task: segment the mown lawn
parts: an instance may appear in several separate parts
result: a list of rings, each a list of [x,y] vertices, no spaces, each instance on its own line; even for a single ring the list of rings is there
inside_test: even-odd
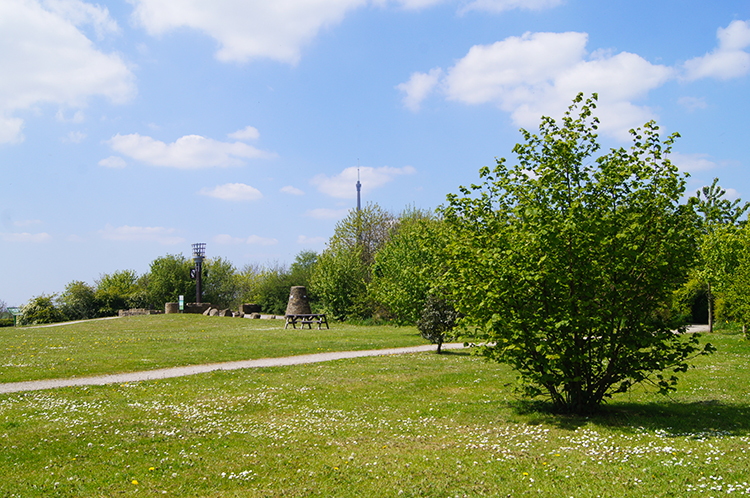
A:
[[[599,414],[585,418],[551,414],[544,407],[519,400],[514,393],[515,375],[504,366],[487,363],[464,352],[430,353],[343,360],[328,363],[213,373],[166,380],[0,396],[0,496],[350,496],[399,496],[702,497],[750,494],[750,345],[739,333],[729,332],[710,336],[719,353],[696,361],[696,367],[683,375],[678,392],[666,399],[641,388],[612,400]]]
[[[0,328],[0,382],[9,382],[139,371],[178,366],[272,357],[288,356],[327,351],[361,350],[426,344],[414,327],[361,327],[331,322],[330,330],[284,329],[284,319],[260,320],[173,314],[133,317],[42,327]]]

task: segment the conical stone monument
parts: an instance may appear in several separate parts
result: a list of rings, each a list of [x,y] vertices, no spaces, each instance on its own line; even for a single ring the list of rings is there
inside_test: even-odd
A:
[[[286,315],[294,315],[311,314],[311,310],[307,295],[306,286],[293,286],[290,290],[290,294],[286,311]]]

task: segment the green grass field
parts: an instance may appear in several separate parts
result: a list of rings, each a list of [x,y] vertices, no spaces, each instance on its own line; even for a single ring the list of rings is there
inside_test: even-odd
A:
[[[683,375],[678,392],[666,399],[641,388],[612,400],[599,414],[587,418],[557,415],[515,397],[515,375],[505,366],[487,363],[462,351],[438,355],[430,353],[344,360],[318,364],[212,373],[168,380],[0,395],[0,496],[390,496],[713,497],[750,494],[750,345],[739,333],[728,331],[710,336],[719,353],[696,360],[696,367]],[[330,339],[315,335],[306,352],[352,343],[375,347],[371,334],[383,334],[382,346],[394,346],[420,340],[414,329],[333,327]],[[108,354],[120,358],[122,349],[136,347],[143,353],[147,335],[133,335],[127,322],[108,321],[110,347],[97,350],[105,366]],[[103,321],[69,327],[72,337],[87,338],[77,346],[71,339],[68,353],[83,355]],[[3,348],[17,349],[35,333],[37,349],[54,329],[21,329],[18,339],[4,337]],[[180,332],[167,330],[182,323],[144,317],[137,327],[142,330],[164,330],[157,337],[178,337]],[[200,359],[209,354],[234,355],[232,340],[224,335],[224,346],[192,355],[171,353],[172,361],[179,357]],[[202,343],[197,330],[220,336],[218,330],[184,325],[193,332],[196,348]],[[46,375],[45,365],[40,363],[38,378]]]
[[[415,328],[386,326],[378,327],[360,327],[332,322],[330,330],[284,329],[284,319],[258,320],[183,314],[132,317],[44,327],[0,328],[0,382],[9,382],[139,371],[169,367],[249,359],[288,356],[328,351],[358,350],[426,344]]]

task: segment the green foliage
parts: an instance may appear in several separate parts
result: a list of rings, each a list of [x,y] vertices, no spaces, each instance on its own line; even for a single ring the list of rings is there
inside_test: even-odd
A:
[[[707,294],[708,288],[705,282],[695,277],[689,280],[673,293],[672,308],[672,312],[677,320],[684,323],[701,324],[708,322]]]
[[[429,213],[412,210],[402,214],[392,232],[391,237],[376,255],[372,273],[372,279],[368,289],[370,296],[383,308],[387,311],[387,315],[400,324],[414,324],[419,320],[430,292],[436,284],[439,275],[442,271],[441,253],[445,238],[441,233],[442,223]]]
[[[443,212],[452,235],[446,283],[468,330],[475,330],[478,338],[489,345],[482,348],[488,358],[509,364],[519,371],[531,396],[545,393],[558,409],[580,413],[589,412],[614,393],[627,391],[634,383],[650,381],[663,393],[674,389],[677,373],[686,371],[689,357],[712,351],[710,345],[701,351],[697,337],[672,333],[675,324],[663,310],[693,264],[696,254],[697,219],[691,207],[679,204],[686,182],[667,158],[674,136],[662,143],[653,121],[632,133],[634,142],[630,150],[618,149],[596,158],[598,118],[592,117],[596,96],[584,102],[580,94],[559,124],[544,116],[538,135],[522,130],[525,142],[514,147],[520,163],[510,169],[501,158],[494,169],[480,169],[481,184],[461,188],[461,195],[450,194]]]
[[[446,299],[430,294],[425,301],[423,310],[421,316],[416,325],[422,337],[434,344],[438,344],[437,353],[441,353],[442,344],[451,334],[457,323],[459,316],[453,305]]]
[[[57,298],[58,305],[66,320],[78,320],[95,318],[99,316],[99,310],[100,306],[97,298],[95,289],[91,286],[81,281],[72,281],[66,285],[64,292]]]
[[[389,239],[390,231],[394,224],[393,216],[383,210],[377,204],[370,204],[360,211],[352,210],[349,215],[338,223],[325,251],[319,255],[310,283],[311,291],[317,296],[323,309],[336,319],[355,318],[366,318],[373,316],[374,306],[367,292],[367,287],[371,279],[372,268],[376,255]]]
[[[19,318],[19,324],[24,325],[33,325],[54,323],[64,321],[65,318],[61,311],[55,306],[55,295],[47,295],[43,294],[33,298],[25,305],[21,308],[22,314]]]
[[[289,299],[290,289],[294,284],[290,274],[284,266],[276,265],[262,269],[258,286],[258,295],[256,303],[260,305],[263,312],[278,315],[284,315]]]
[[[363,264],[361,254],[361,248],[356,247],[342,247],[335,251],[327,250],[320,254],[311,282],[312,290],[319,298],[323,310],[337,320],[343,320],[349,317],[360,318],[370,316],[371,310],[367,296],[367,269]]]
[[[194,301],[196,293],[196,282],[190,278],[190,269],[194,267],[194,262],[181,255],[168,255],[158,258],[151,262],[148,280],[148,293],[149,303],[157,309],[163,309],[166,302],[177,302],[180,294],[185,297],[186,302]]]
[[[696,210],[702,217],[704,231],[711,231],[714,227],[722,225],[735,225],[740,223],[740,217],[750,209],[750,202],[746,202],[740,206],[741,199],[737,199],[733,201],[723,198],[727,191],[718,185],[719,178],[714,178],[711,186],[705,186],[700,190],[696,192],[696,196],[690,199],[695,206]]]
[[[203,263],[203,268],[206,276],[202,280],[202,300],[220,308],[239,308],[239,283],[236,269],[228,260],[218,257],[206,259]]]
[[[734,319],[745,325],[750,324],[750,228],[746,225],[740,228],[725,226],[715,232],[713,236],[716,252],[723,255],[723,276],[720,280],[719,289],[722,293],[725,301],[722,307],[722,317],[726,319]]]

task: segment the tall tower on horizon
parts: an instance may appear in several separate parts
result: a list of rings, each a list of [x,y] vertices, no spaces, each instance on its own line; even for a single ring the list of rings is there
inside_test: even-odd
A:
[[[357,193],[357,211],[359,212],[361,209],[361,201],[360,197],[361,187],[359,171],[359,166],[358,168],[358,177],[356,185]]]

